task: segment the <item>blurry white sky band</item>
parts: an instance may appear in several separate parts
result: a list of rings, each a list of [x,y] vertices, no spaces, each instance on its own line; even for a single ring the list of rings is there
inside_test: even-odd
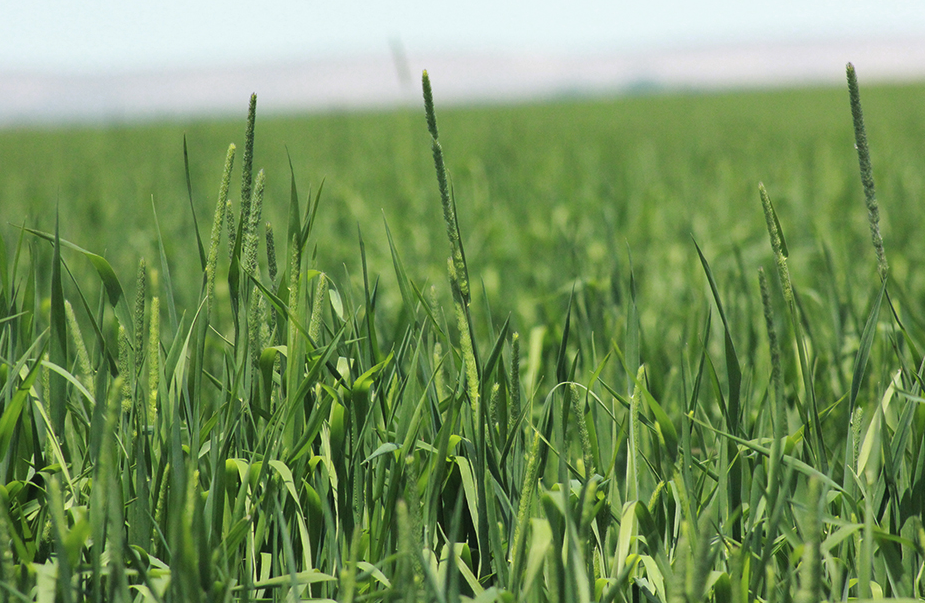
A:
[[[257,91],[262,110],[281,111],[419,103],[417,79],[423,67],[431,71],[441,103],[507,100],[659,88],[713,88],[843,81],[845,61],[855,61],[863,82],[925,79],[925,0],[646,0],[631,3],[619,0],[219,0],[0,0],[0,125],[9,126],[37,121],[138,119],[175,115],[237,114],[251,92]]]
[[[622,0],[264,0],[32,0],[26,1],[0,0],[0,72],[35,70],[76,73],[239,65],[281,61],[317,60],[322,57],[387,53],[390,41],[398,38],[410,53],[495,52],[569,54],[655,50],[703,45],[785,41],[817,42],[823,39],[925,37],[925,5],[919,0],[648,0],[629,2]]]

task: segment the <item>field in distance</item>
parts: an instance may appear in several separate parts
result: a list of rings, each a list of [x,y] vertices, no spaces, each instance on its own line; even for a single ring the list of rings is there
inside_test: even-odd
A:
[[[698,267],[691,236],[714,258],[715,269],[737,271],[735,253],[747,257],[749,266],[768,257],[757,183],[764,181],[785,225],[797,282],[814,277],[824,244],[831,250],[846,286],[870,276],[873,266],[855,260],[867,249],[868,237],[846,91],[830,89],[658,96],[441,110],[440,125],[468,260],[478,287],[483,284],[500,317],[511,312],[531,323],[548,311],[558,315],[574,282],[624,287],[632,253],[641,298],[660,320],[688,309],[692,292],[684,285]],[[183,135],[188,141],[193,200],[202,237],[206,237],[228,142],[242,144],[243,128],[237,121],[126,125],[98,128],[0,130],[0,199],[5,239],[10,246],[19,224],[50,232],[58,202],[62,237],[106,257],[124,278],[131,277],[139,257],[157,258],[152,199],[159,221],[180,303],[190,309],[198,271],[183,263],[196,254],[183,164]],[[259,92],[254,167],[267,173],[266,217],[278,230],[285,228],[290,180],[288,154],[302,195],[324,183],[317,241],[318,267],[338,277],[360,275],[357,228],[361,227],[372,272],[391,280],[391,261],[382,220],[386,219],[413,280],[443,285],[448,252],[423,111],[324,114],[301,117],[260,117]],[[915,226],[922,223],[925,123],[922,86],[868,87],[863,93],[887,245],[894,257],[894,275],[912,290],[925,289],[925,275],[907,270],[924,259]],[[240,194],[232,188],[231,197],[238,205]]]

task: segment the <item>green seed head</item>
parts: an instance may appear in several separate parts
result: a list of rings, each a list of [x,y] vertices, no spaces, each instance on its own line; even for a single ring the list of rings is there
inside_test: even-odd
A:
[[[226,213],[226,218],[229,242],[229,259],[233,259],[234,252],[237,234],[236,229],[237,228],[234,214],[232,201],[228,200],[225,205]]]
[[[217,263],[218,249],[223,221],[226,213],[232,218],[232,214],[227,197],[236,149],[235,144],[230,144],[227,152],[219,194],[216,205],[210,237],[210,244],[206,267],[208,311],[211,315],[214,295],[215,274]]]
[[[253,160],[254,134],[256,107],[256,94],[252,94],[250,98],[248,114],[245,135],[245,145],[243,157],[241,199],[242,205],[241,220],[247,220],[250,212]]]
[[[69,301],[64,301],[65,312],[68,328],[75,345],[77,356],[77,363],[80,381],[88,390],[92,390],[93,377],[93,373],[88,350],[79,327],[73,308]]]
[[[879,227],[879,208],[877,203],[870,155],[863,116],[856,73],[853,65],[849,62],[846,69],[850,103],[854,125],[855,145],[858,154],[859,168],[868,214],[868,218],[872,241],[877,258],[878,272],[881,280],[886,280],[888,273],[888,266],[885,256],[882,238]]]
[[[148,386],[149,390],[148,397],[148,423],[153,426],[156,422],[159,381],[160,342],[159,325],[160,310],[159,305],[159,298],[156,296],[152,298],[148,346],[148,365],[149,375]]]
[[[429,131],[433,139],[436,141],[438,137],[438,133],[434,106],[432,89],[428,73],[424,69],[422,76],[422,83],[426,117]]]
[[[775,257],[778,268],[778,275],[785,299],[786,299],[789,305],[794,303],[791,281],[787,262],[787,258],[783,248],[782,238],[774,210],[769,197],[763,183],[759,183],[759,191],[771,244]]]
[[[278,270],[273,229],[270,222],[265,222],[265,230],[268,264],[268,269],[271,283],[275,283],[276,281]]]
[[[309,330],[309,335],[315,343],[319,342],[322,332],[323,308],[327,296],[328,284],[326,276],[322,274],[317,277],[314,301],[312,308]]]
[[[129,361],[129,352],[130,346],[128,333],[124,326],[120,324],[118,330],[118,339],[119,359],[118,364],[120,377],[122,381],[121,386],[121,391],[124,404],[131,401],[132,395],[131,378],[132,374]]]
[[[143,360],[144,315],[145,309],[146,285],[146,266],[144,258],[140,258],[137,277],[135,305],[134,308],[134,342],[133,348],[135,356],[135,368],[136,374],[140,370]]]

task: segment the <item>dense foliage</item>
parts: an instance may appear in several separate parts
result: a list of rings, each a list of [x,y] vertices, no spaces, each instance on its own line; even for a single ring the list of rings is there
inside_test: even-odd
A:
[[[688,95],[450,110],[437,121],[425,75],[426,122],[415,112],[256,119],[253,97],[242,147],[229,146],[222,171],[217,141],[237,136],[224,123],[150,126],[0,131],[0,517],[0,590],[5,600],[196,601],[289,599],[478,601],[809,601],[925,596],[925,408],[922,393],[925,281],[920,273],[925,124],[920,87],[883,87],[863,91],[875,171],[870,172],[860,106],[840,90]],[[305,169],[319,184],[298,186]]]

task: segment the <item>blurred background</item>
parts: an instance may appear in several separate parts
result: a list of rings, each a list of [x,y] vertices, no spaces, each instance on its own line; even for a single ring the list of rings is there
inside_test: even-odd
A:
[[[430,70],[440,103],[504,102],[528,99],[692,89],[714,89],[842,82],[845,61],[852,60],[865,81],[911,81],[925,76],[925,8],[916,0],[778,0],[767,2],[728,0],[623,2],[598,0],[577,0],[567,4],[545,0],[470,0],[466,2],[273,0],[257,3],[234,0],[161,1],[89,0],[78,2],[4,2],[0,34],[0,125],[71,121],[130,121],[175,115],[212,117],[237,112],[251,91],[258,91],[263,113],[353,107],[378,107],[417,103],[420,70]]]

